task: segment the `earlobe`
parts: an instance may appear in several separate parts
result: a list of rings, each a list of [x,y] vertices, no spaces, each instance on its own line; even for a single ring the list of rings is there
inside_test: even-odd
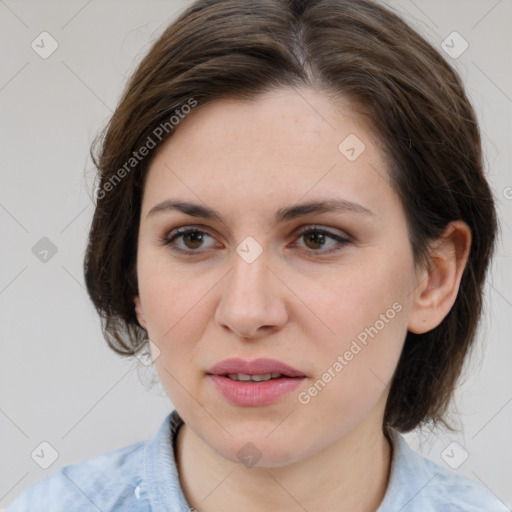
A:
[[[147,326],[142,307],[141,303],[140,298],[141,297],[138,296],[134,297],[135,309],[138,321],[141,326],[145,329],[147,329]]]
[[[429,252],[430,256],[428,268],[424,269],[423,274],[415,291],[407,330],[417,334],[421,334],[430,331],[439,325],[449,312],[456,300],[463,272],[467,263],[471,242],[471,231],[468,225],[462,221],[453,221],[447,227],[441,237],[432,244]]]

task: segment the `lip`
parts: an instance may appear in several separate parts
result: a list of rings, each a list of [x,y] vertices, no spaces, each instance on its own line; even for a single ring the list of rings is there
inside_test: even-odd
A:
[[[288,377],[307,377],[304,373],[278,360],[266,358],[261,358],[250,361],[246,361],[238,358],[232,358],[221,361],[206,371],[208,374],[217,375],[224,375],[232,373],[242,373],[250,375],[262,374],[275,372],[280,373]]]
[[[298,387],[306,377],[304,373],[278,360],[262,358],[248,361],[236,358],[224,360],[216,364],[207,371],[207,377],[213,381],[217,390],[222,394],[225,399],[238,406],[253,407],[268,405],[274,403]],[[226,374],[241,373],[250,375],[272,373],[272,372],[281,373],[283,377],[258,382],[236,381],[229,378]]]

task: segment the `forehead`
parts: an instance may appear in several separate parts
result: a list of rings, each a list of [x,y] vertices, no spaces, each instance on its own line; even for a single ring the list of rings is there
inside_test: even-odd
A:
[[[290,203],[304,199],[317,199],[338,194],[345,199],[362,203],[383,203],[386,195],[393,201],[393,192],[390,188],[383,158],[365,121],[352,110],[349,101],[333,103],[325,93],[308,90],[285,89],[266,93],[251,101],[228,99],[217,100],[202,107],[198,106],[180,122],[172,136],[160,148],[149,169],[144,191],[143,216],[153,204],[169,197],[214,203],[216,209],[223,206],[227,216],[235,214],[228,206],[261,212],[265,208],[278,209],[283,202]]]

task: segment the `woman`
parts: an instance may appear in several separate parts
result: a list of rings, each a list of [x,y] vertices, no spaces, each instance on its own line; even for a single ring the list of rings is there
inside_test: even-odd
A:
[[[130,357],[148,349],[162,383],[175,408],[152,439],[65,467],[24,491],[8,510],[271,511],[503,511],[508,509],[490,491],[412,452],[401,435],[423,424],[441,424],[480,317],[483,285],[494,245],[496,219],[492,196],[484,175],[478,125],[458,76],[436,50],[392,12],[368,0],[267,0],[259,2],[200,0],[191,5],[158,39],[135,71],[93,157],[99,171],[96,208],[84,264],[88,292],[103,321],[104,334],[112,350]]]

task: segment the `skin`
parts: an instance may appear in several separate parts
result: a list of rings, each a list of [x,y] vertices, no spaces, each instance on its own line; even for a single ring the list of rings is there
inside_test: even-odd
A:
[[[160,352],[154,363],[163,387],[185,423],[178,436],[177,459],[181,484],[189,504],[199,512],[216,510],[375,512],[386,493],[392,450],[381,428],[390,383],[408,330],[421,334],[440,324],[455,300],[471,240],[469,228],[461,221],[450,223],[442,239],[432,246],[432,262],[428,269],[414,263],[401,201],[389,184],[384,159],[368,125],[352,110],[349,101],[333,103],[323,91],[281,89],[264,94],[253,101],[218,100],[189,113],[150,164],[143,196],[137,258],[139,293],[134,299],[138,320]],[[297,390],[264,407],[242,407],[231,404],[220,394],[204,372],[214,364],[229,357],[280,359],[308,376]],[[350,348],[352,341],[397,302],[402,308],[307,405],[298,401],[298,393],[306,391]],[[274,213],[286,205],[333,197],[355,202],[374,212],[372,216],[350,211],[316,213],[275,224]],[[152,207],[167,198],[191,201],[218,210],[226,222],[194,217],[174,210],[147,216]],[[352,162],[337,147],[350,134],[356,134],[367,148]],[[300,229],[315,226],[352,240],[342,247],[329,236],[319,241],[310,235],[298,237]],[[182,236],[169,245],[162,244],[172,229],[190,225],[205,232],[199,241]],[[250,235],[264,251],[250,264],[235,250]],[[236,453],[250,441],[262,456],[253,467],[245,466]],[[190,256],[171,251],[171,246],[198,252]]]

